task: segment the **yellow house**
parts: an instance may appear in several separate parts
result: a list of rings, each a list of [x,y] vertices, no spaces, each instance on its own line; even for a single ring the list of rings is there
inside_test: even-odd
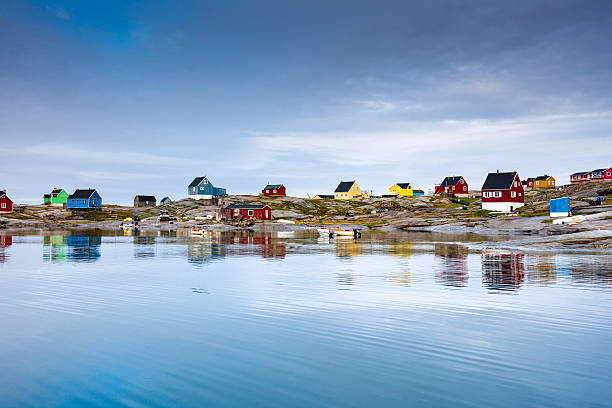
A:
[[[534,189],[539,188],[554,188],[555,186],[555,179],[551,176],[546,175],[542,176],[539,176],[534,179],[533,186]]]
[[[341,181],[336,189],[335,188],[334,197],[336,199],[355,199],[368,198],[368,194],[361,191],[355,181],[346,181],[348,182]]]
[[[410,183],[397,183],[389,188],[389,193],[393,195],[402,196],[413,196],[413,191],[412,187]]]

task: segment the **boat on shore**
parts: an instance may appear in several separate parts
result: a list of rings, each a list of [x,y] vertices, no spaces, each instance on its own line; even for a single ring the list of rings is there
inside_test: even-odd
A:
[[[360,238],[362,233],[355,229],[351,229],[329,228],[320,228],[317,230],[321,236],[322,235],[332,237],[345,237]]]

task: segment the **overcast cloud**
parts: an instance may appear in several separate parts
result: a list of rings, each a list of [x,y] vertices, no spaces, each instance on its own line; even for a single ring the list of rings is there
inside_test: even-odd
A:
[[[36,202],[55,185],[68,189],[97,187],[105,202],[130,203],[136,193],[184,198],[187,184],[196,176],[205,175],[230,193],[257,193],[268,182],[285,184],[290,195],[331,193],[340,180],[356,179],[361,187],[381,194],[395,182],[408,182],[427,191],[448,175],[463,175],[473,188],[479,188],[489,170],[517,170],[522,178],[548,173],[564,184],[572,172],[612,165],[612,4],[608,1],[336,1],[287,2],[283,1],[6,1],[0,3],[0,147],[1,185],[16,202]]]

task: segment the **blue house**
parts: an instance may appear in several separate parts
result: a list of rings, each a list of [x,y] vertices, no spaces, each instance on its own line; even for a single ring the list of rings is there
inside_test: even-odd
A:
[[[189,184],[188,189],[188,197],[196,200],[203,199],[210,199],[227,195],[225,188],[214,187],[204,175],[203,177],[197,177]]]
[[[102,200],[100,196],[95,189],[77,189],[72,195],[68,196],[66,206],[67,209],[82,209],[101,208],[102,204]]]

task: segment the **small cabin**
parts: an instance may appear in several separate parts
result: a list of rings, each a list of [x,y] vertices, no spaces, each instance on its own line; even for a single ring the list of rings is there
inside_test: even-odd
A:
[[[68,196],[66,206],[67,209],[92,209],[101,208],[102,204],[102,200],[100,196],[95,189],[77,189],[72,195]]]
[[[172,200],[168,197],[167,196],[161,199],[160,204],[164,204],[172,202]]]
[[[554,199],[550,200],[550,217],[565,217],[569,216],[570,212],[570,197],[564,197],[562,198]]]
[[[45,204],[47,205],[51,203],[51,194],[43,194],[43,204]]]
[[[449,176],[444,179],[440,184],[435,186],[434,195],[441,195],[462,197],[466,197],[469,195],[469,191],[468,184],[462,176]]]
[[[355,181],[346,181],[348,182],[341,181],[337,187],[334,192],[334,199],[357,199],[368,198],[367,193],[362,192],[358,186]]]
[[[50,196],[50,204],[54,206],[63,207],[66,203],[69,195],[64,189],[60,188],[54,188],[51,193]]]
[[[226,196],[227,194],[225,188],[215,187],[212,184],[206,176],[202,176],[200,177],[196,177],[188,186],[188,197],[196,200],[205,199],[211,199]]]
[[[334,195],[318,194],[311,199],[317,199],[315,200],[324,199],[334,199]]]
[[[273,184],[275,185],[268,184],[262,189],[262,193],[260,193],[264,196],[276,197],[277,196],[286,196],[286,190],[284,185],[282,184]]]
[[[547,188],[554,188],[555,186],[555,181],[554,177],[547,175],[542,175],[544,176],[539,176],[534,178],[533,180],[533,184],[532,188],[536,189]]]
[[[155,196],[149,195],[136,195],[134,199],[134,207],[152,207],[156,206],[156,200]]]
[[[410,183],[396,183],[388,189],[389,193],[394,196],[412,196],[413,194],[413,189]]]
[[[268,205],[254,204],[233,204],[221,209],[221,218],[224,220],[243,220],[247,219],[272,220],[271,208]]]
[[[13,210],[13,201],[6,195],[6,191],[4,190],[0,190],[0,212],[5,213],[12,212]]]
[[[414,191],[413,189],[413,196],[423,196],[425,195],[424,191],[419,189],[415,189]]]

